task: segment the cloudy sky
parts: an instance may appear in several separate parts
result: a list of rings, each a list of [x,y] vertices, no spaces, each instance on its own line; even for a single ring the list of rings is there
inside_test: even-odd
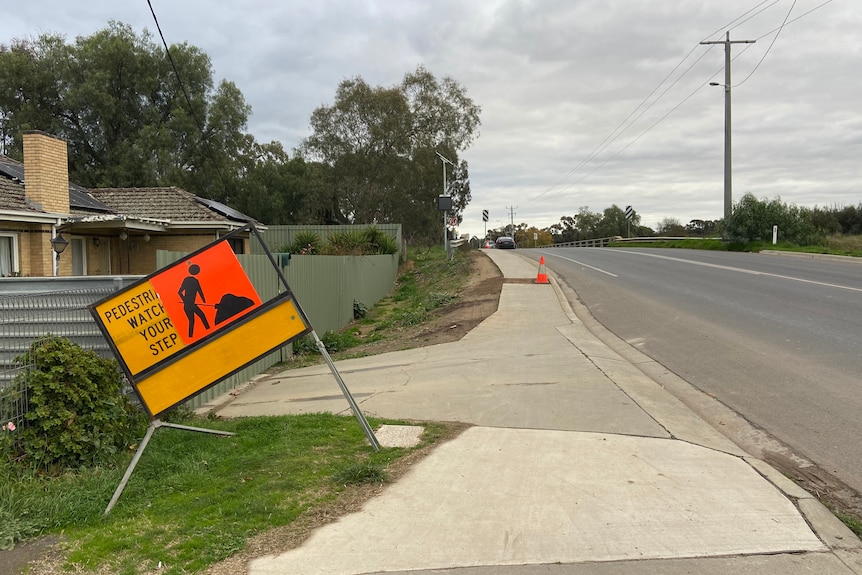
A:
[[[420,63],[439,78],[450,75],[482,109],[480,136],[461,156],[469,162],[473,200],[458,231],[481,236],[485,230],[480,211],[490,210],[489,229],[513,221],[545,228],[585,206],[599,212],[610,206],[632,205],[649,227],[664,219],[721,219],[723,212],[724,89],[708,82],[724,83],[724,45],[700,45],[701,41],[750,40],[757,43],[732,45],[733,179],[734,201],[746,192],[804,206],[841,206],[862,204],[862,4],[857,0],[318,0],[240,0],[229,2],[150,0],[168,43],[189,42],[210,55],[215,77],[235,82],[253,109],[248,130],[260,141],[278,140],[290,151],[307,135],[310,115],[317,106],[331,104],[339,81],[359,75],[371,85],[394,86]],[[27,0],[6,11],[0,25],[0,43],[46,32],[64,34],[68,40],[93,34],[113,19],[130,25],[137,31],[157,31],[146,0],[90,0],[76,4],[63,0]]]

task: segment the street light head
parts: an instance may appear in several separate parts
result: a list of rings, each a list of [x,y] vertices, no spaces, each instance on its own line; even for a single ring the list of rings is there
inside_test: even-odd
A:
[[[443,164],[447,163],[453,166],[454,166],[454,163],[447,158],[445,157],[439,152],[435,150],[435,154],[445,163]]]
[[[712,86],[718,86],[723,85],[716,82],[709,82],[709,85]]]
[[[61,234],[57,234],[55,237],[50,240],[53,249],[58,256],[65,250],[69,243]]]

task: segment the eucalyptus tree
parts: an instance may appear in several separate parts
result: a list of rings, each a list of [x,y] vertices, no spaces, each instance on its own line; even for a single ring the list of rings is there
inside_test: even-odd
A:
[[[416,240],[431,241],[438,237],[442,225],[437,207],[437,197],[444,192],[452,197],[454,216],[459,218],[471,198],[468,163],[457,155],[467,149],[478,135],[480,108],[469,97],[464,87],[449,77],[438,80],[422,66],[407,74],[399,85],[391,87],[373,87],[360,77],[343,80],[338,86],[333,105],[315,108],[310,120],[312,134],[303,141],[301,149],[308,159],[325,165],[328,191],[323,192],[323,204],[329,207],[328,216],[346,223],[402,223],[406,237]]]
[[[252,146],[254,140],[245,130],[250,109],[236,85],[226,80],[215,86],[209,57],[198,48],[184,43],[170,46],[170,55],[145,32],[139,35],[129,26],[113,21],[104,29],[69,43],[60,35],[44,34],[35,39],[13,40],[7,45],[0,45],[0,145],[5,154],[20,158],[22,131],[43,130],[66,140],[69,146],[70,179],[87,187],[137,187],[175,185],[204,196],[222,200],[230,198],[229,183],[235,180],[236,163],[241,154]]]

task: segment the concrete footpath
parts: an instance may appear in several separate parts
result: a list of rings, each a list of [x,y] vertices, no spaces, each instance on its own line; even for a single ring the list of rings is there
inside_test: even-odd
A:
[[[553,575],[574,574],[625,575],[663,573],[862,574],[862,544],[851,532],[812,497],[763,462],[747,454],[587,330],[562,295],[550,269],[551,285],[535,284],[537,264],[513,251],[487,250],[505,277],[498,311],[457,342],[339,362],[337,368],[366,417],[458,421],[474,424],[457,438],[442,445],[358,511],[317,529],[301,547],[253,560],[248,567],[251,575],[302,574],[443,573],[466,575]],[[212,406],[225,417],[317,412],[351,413],[326,365],[263,376],[239,395],[224,397]],[[377,435],[386,447],[390,429]]]

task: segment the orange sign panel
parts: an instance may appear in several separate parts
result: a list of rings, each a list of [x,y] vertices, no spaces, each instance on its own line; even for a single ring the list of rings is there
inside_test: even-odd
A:
[[[223,239],[91,306],[90,310],[105,337],[110,341],[127,377],[151,416],[155,416],[200,392],[295,338],[311,331],[311,327],[289,290],[263,303],[227,241]]]
[[[91,306],[91,312],[103,333],[110,342],[131,383],[151,416],[155,416],[209,387],[297,337],[311,331],[311,327],[289,290],[263,303],[227,241],[220,240],[182,260]]]
[[[112,341],[131,376],[154,367],[190,345],[216,332],[259,307],[261,300],[227,241],[220,241],[191,257],[162,271],[97,305],[95,315]]]
[[[182,342],[188,345],[227,325],[261,305],[261,300],[227,242],[222,241],[177,265],[155,275],[149,280],[159,295],[168,316],[173,319]]]

